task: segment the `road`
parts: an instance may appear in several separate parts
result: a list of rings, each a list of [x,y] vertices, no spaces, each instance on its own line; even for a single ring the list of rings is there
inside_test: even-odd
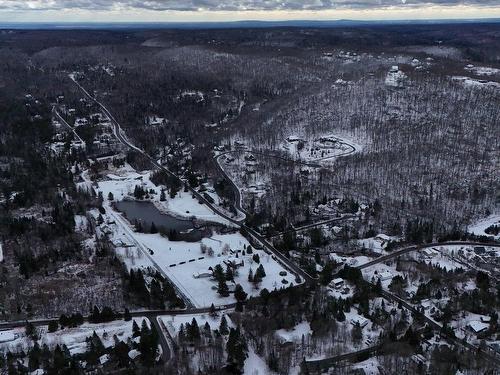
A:
[[[52,112],[59,120],[62,124],[69,128],[69,129],[82,144],[86,144],[85,143],[77,133],[75,129],[70,125],[67,122],[53,106]]]
[[[280,232],[276,234],[271,235],[266,238],[270,239],[280,237],[286,234],[291,233],[295,233],[299,232],[319,226],[345,220],[351,219],[356,217],[356,215],[343,215],[345,216],[333,218],[305,225]]]
[[[490,243],[485,243],[466,241],[453,241],[449,242],[436,242],[427,244],[419,245],[414,245],[402,248],[394,251],[389,254],[381,256],[369,262],[363,264],[356,267],[362,270],[371,266],[377,264],[396,258],[402,255],[427,248],[436,247],[447,245],[470,246],[478,246],[499,247],[500,249],[500,244]]]
[[[377,352],[380,348],[380,345],[376,345],[371,347],[365,348],[357,351],[317,360],[305,360],[303,363],[304,370],[306,370],[310,373],[322,373],[323,371],[335,366],[340,362],[345,361],[349,361],[355,359],[359,356],[366,354],[372,355],[372,354]]]

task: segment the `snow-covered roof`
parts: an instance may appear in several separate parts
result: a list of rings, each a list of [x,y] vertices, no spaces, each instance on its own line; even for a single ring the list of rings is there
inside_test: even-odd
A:
[[[368,324],[369,320],[361,316],[355,316],[350,319],[351,324],[358,324],[362,327],[366,326]]]
[[[340,284],[344,282],[345,281],[341,278],[336,278],[332,280],[332,283],[335,284]]]
[[[102,365],[109,361],[110,357],[109,354],[105,354],[100,357],[99,356],[99,361],[101,365]]]
[[[128,352],[128,354],[129,358],[133,360],[136,359],[139,355],[140,357],[140,352],[136,349],[134,349]]]
[[[15,340],[16,336],[15,335],[12,331],[0,331],[0,342],[6,342]]]
[[[387,270],[383,270],[378,274],[378,278],[381,280],[386,280],[393,277],[391,272]]]
[[[484,323],[479,321],[472,321],[467,325],[476,333],[478,333],[483,331],[489,328],[489,324]]]

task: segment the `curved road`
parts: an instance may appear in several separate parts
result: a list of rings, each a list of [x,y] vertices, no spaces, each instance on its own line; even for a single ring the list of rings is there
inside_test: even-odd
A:
[[[355,267],[362,270],[376,264],[382,263],[382,262],[396,258],[402,255],[416,251],[422,250],[426,248],[437,247],[447,245],[452,245],[477,246],[496,247],[500,248],[500,244],[492,243],[485,243],[469,241],[452,241],[450,242],[438,242],[420,245],[416,245],[408,246],[390,253],[386,255],[381,256],[371,261]]]

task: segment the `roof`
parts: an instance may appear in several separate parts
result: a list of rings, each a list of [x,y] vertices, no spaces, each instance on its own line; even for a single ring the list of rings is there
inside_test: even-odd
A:
[[[6,342],[15,340],[16,337],[13,331],[8,330],[10,331],[0,331],[0,342]]]
[[[134,360],[135,359],[142,354],[136,349],[132,349],[134,350],[129,351],[128,355],[130,359]]]
[[[378,275],[378,278],[383,279],[391,278],[392,277],[392,273],[391,272],[387,270],[385,270],[381,271]]]
[[[341,278],[336,278],[331,281],[335,284],[342,283],[345,281]]]
[[[352,317],[350,320],[351,323],[354,324],[358,323],[361,327],[366,326],[364,325],[368,324],[368,319],[365,318],[361,316],[354,316],[356,317]]]
[[[109,354],[105,354],[100,357],[99,356],[99,361],[101,365],[102,365],[109,361],[110,357]]]
[[[489,328],[489,324],[484,323],[479,321],[472,321],[468,323],[468,326],[476,333],[478,333],[483,331]]]

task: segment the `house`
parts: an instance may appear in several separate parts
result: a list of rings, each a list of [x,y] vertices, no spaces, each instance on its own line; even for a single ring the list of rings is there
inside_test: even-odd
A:
[[[193,274],[193,278],[197,279],[202,278],[208,278],[212,276],[212,273],[210,272],[198,272]]]
[[[437,253],[437,250],[433,249],[425,248],[422,251],[422,252],[425,256],[430,258],[434,257]]]
[[[363,328],[369,323],[369,320],[361,316],[356,316],[350,319],[350,323],[353,325],[359,324],[360,327]]]
[[[418,365],[421,364],[423,365],[426,364],[427,361],[425,357],[421,354],[416,354],[411,356],[411,360],[416,364]]]
[[[471,331],[476,334],[476,335],[485,331],[489,328],[489,324],[484,323],[480,321],[472,321],[468,323],[467,328]]]
[[[335,278],[327,285],[330,287],[336,289],[338,289],[344,286],[344,280],[341,278]]]
[[[3,343],[13,341],[17,338],[17,335],[12,332],[13,331],[7,330],[9,331],[0,331],[0,343]]]
[[[101,365],[103,365],[109,361],[110,357],[110,355],[109,354],[105,354],[100,357],[99,356],[99,361]]]
[[[491,317],[489,316],[481,316],[480,320],[482,321],[480,322],[486,323],[490,323],[491,321]]]
[[[481,255],[485,253],[486,251],[485,247],[481,246],[476,246],[475,248],[474,246],[474,251],[477,255]]]
[[[425,308],[423,309],[425,310],[429,310],[433,305],[432,301],[428,300],[430,299],[426,299],[421,301],[421,307]]]
[[[376,275],[376,276],[380,281],[384,281],[387,280],[392,279],[393,276],[391,272],[387,270],[385,270]]]
[[[128,352],[128,356],[131,360],[135,360],[138,356],[140,356],[141,353],[136,349],[134,349]]]

